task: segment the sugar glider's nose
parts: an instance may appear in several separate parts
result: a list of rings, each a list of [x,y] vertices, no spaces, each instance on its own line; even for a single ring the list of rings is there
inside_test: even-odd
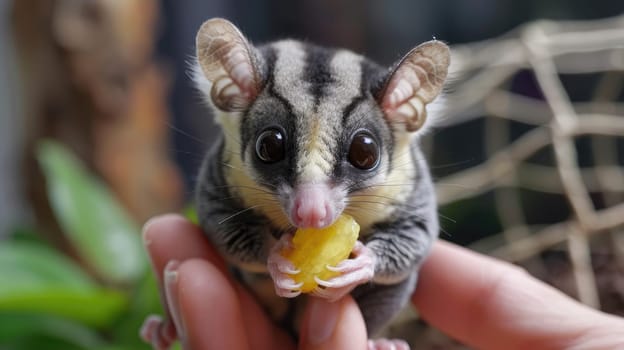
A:
[[[294,225],[300,228],[322,228],[332,224],[336,217],[336,209],[332,202],[331,189],[325,184],[319,183],[317,184],[306,184],[298,186],[294,192],[293,204],[290,215]]]

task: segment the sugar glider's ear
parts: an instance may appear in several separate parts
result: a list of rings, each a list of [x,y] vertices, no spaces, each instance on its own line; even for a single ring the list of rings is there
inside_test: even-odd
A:
[[[386,118],[393,123],[405,124],[405,130],[411,132],[419,130],[424,124],[427,116],[426,105],[432,102],[441,91],[448,72],[448,67],[450,63],[450,51],[447,45],[437,40],[433,40],[422,44],[414,48],[400,60],[388,77],[378,96],[378,100],[384,112]]]
[[[261,88],[261,80],[257,60],[252,47],[238,29],[230,22],[221,18],[215,18],[202,23],[196,38],[196,54],[201,72],[210,84],[210,99],[215,106],[224,111],[240,111],[246,109],[257,96]]]

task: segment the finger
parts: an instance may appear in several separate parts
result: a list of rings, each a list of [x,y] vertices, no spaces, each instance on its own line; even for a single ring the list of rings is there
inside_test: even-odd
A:
[[[181,216],[176,214],[168,214],[152,218],[145,224],[143,232],[143,240],[149,255],[155,273],[158,278],[160,283],[162,283],[163,270],[167,263],[172,260],[182,261],[194,258],[200,258],[210,261],[223,271],[226,271],[226,265],[214,247],[209,243],[201,229]]]
[[[485,349],[567,348],[589,339],[596,341],[595,336],[600,336],[602,342],[609,335],[609,341],[623,341],[622,336],[618,336],[624,324],[621,320],[605,315],[576,302],[562,293],[544,284],[525,273],[522,269],[444,242],[435,243],[431,254],[421,269],[419,283],[412,299],[424,319],[452,336],[472,346]],[[594,333],[594,337],[587,336]]]
[[[149,256],[152,268],[157,278],[161,293],[161,299],[165,313],[168,317],[159,320],[154,317],[149,317],[144,324],[141,331],[142,338],[157,348],[166,348],[176,337],[177,332],[171,320],[171,314],[166,297],[163,292],[165,288],[163,282],[165,266],[171,261],[182,261],[194,257],[206,259],[225,269],[225,265],[214,248],[209,245],[200,229],[181,216],[174,214],[169,214],[151,218],[143,227],[143,241]]]
[[[185,333],[183,340],[184,348],[191,349],[250,349],[249,343],[243,324],[241,311],[236,292],[232,287],[227,279],[212,265],[204,260],[192,259],[181,263],[177,276],[177,284],[174,288],[175,292],[167,295],[178,299],[180,323],[184,325]]]
[[[253,340],[253,350],[273,350],[294,349],[295,345],[292,338],[282,329],[276,326],[261,306],[257,303],[256,299],[240,286],[236,285],[241,309],[245,311],[243,317],[248,338]]]
[[[209,262],[198,259],[192,259],[182,263],[178,270],[177,296],[181,321],[185,331],[184,344],[189,349],[292,349],[292,341],[272,324],[255,302],[247,293],[237,289],[221,271]]]
[[[300,349],[308,350],[321,349],[367,349],[367,336],[365,324],[359,308],[351,296],[345,296],[344,298],[332,303],[320,298],[311,297],[304,312],[304,318],[302,323],[300,343]]]

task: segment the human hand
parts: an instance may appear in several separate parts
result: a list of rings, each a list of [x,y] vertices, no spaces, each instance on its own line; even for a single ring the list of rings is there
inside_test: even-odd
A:
[[[470,346],[481,349],[549,349],[576,348],[613,349],[624,344],[624,320],[597,311],[581,304],[525,273],[522,269],[444,242],[437,242],[420,272],[419,283],[412,299],[421,316],[432,325]],[[199,229],[179,216],[169,215],[153,219],[145,228],[144,239],[168,307],[169,319],[147,321],[141,335],[157,349],[165,348],[179,335],[186,349],[249,349],[295,349],[295,344],[285,333],[272,323],[243,287],[228,277],[224,262],[208,243]],[[367,337],[361,313],[351,297],[347,297],[333,304],[314,298],[305,311],[299,346],[303,349],[365,349]]]
[[[418,285],[412,299],[422,318],[435,327],[468,345],[480,349],[624,349],[624,320],[598,311],[579,303],[555,289],[534,278],[516,266],[440,241],[434,245],[433,250],[421,269]]]
[[[141,331],[141,337],[156,349],[167,349],[177,337],[186,349],[295,349],[294,340],[274,324],[246,290],[229,276],[225,263],[216,251],[208,242],[199,228],[178,215],[165,215],[151,220],[145,225],[143,238],[159,283],[163,302],[167,310],[166,320],[152,315],[146,321]],[[304,312],[298,349],[365,349],[367,340],[365,326],[360,312],[352,297],[348,296],[333,304],[318,298],[311,298]]]

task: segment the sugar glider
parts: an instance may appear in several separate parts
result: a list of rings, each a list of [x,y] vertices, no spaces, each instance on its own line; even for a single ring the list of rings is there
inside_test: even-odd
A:
[[[205,158],[198,180],[196,203],[200,223],[211,240],[245,281],[258,280],[258,276],[271,276],[272,294],[283,298],[294,298],[300,293],[290,274],[295,268],[279,255],[279,248],[288,245],[296,228],[328,226],[343,212],[353,216],[361,226],[360,238],[350,257],[333,268],[341,272],[340,276],[320,283],[313,296],[335,300],[350,292],[361,308],[369,334],[374,334],[406,304],[416,284],[418,270],[438,233],[437,206],[430,173],[418,144],[419,137],[429,125],[427,108],[442,91],[450,60],[449,47],[436,39],[415,47],[388,70],[349,50],[323,48],[299,41],[283,40],[255,47],[227,20],[216,18],[203,23],[196,36],[197,58],[194,78],[199,89],[213,110],[215,119],[222,129],[221,137]]]

